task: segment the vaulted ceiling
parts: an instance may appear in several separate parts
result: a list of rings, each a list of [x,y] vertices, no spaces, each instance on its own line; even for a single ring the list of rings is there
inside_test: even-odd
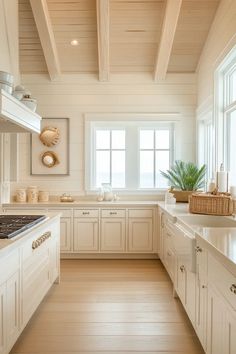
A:
[[[49,73],[52,80],[62,73],[97,73],[100,81],[108,81],[110,73],[151,72],[156,80],[165,78],[166,73],[190,73],[195,72],[200,56],[220,0],[19,0],[19,25],[20,67],[21,73]],[[78,45],[71,45],[72,40],[76,40]]]

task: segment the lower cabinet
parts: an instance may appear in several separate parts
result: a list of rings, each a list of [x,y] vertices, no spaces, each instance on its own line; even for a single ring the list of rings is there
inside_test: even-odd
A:
[[[184,257],[177,257],[176,283],[175,288],[182,303],[193,325],[195,325],[196,313],[196,307],[195,309],[196,301],[196,274],[190,271],[187,266]]]
[[[6,293],[6,285],[5,283],[1,285],[0,286],[0,354],[4,354],[6,351],[6,336],[7,332],[6,323],[7,325],[6,316],[7,311],[6,306],[6,298],[7,300]]]
[[[128,252],[134,252],[138,253],[147,252],[151,252],[153,249],[153,220],[154,222],[153,213],[153,209],[137,209],[133,208],[128,210]]]
[[[7,322],[7,348],[11,348],[17,339],[18,336],[20,332],[20,271],[19,269],[7,280],[6,287],[6,294]]]
[[[98,252],[99,248],[98,235],[98,226],[99,228],[98,219],[96,218],[74,218],[74,225],[73,246],[73,250],[76,252]]]
[[[125,218],[114,218],[110,217],[112,218],[102,218],[101,221],[101,243],[100,248],[102,252],[124,252],[125,250],[125,241],[126,237],[125,222]]]

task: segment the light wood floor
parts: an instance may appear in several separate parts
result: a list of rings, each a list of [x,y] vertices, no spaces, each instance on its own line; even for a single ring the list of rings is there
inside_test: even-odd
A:
[[[135,354],[149,354],[153,353],[164,354],[202,354],[203,351],[179,301],[172,297],[172,286],[167,274],[160,261],[152,260],[63,260],[61,266],[61,281],[60,285],[54,285],[12,350],[11,354],[98,354]]]

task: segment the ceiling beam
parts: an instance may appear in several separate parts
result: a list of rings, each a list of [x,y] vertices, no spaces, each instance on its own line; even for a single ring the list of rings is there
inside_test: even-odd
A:
[[[165,79],[167,71],[174,39],[181,7],[182,3],[182,0],[167,0],[164,21],[163,21],[161,37],[155,65],[154,70],[154,81],[160,81]]]
[[[49,12],[46,0],[30,0],[31,8],[32,8],[33,14],[37,28],[41,43],[50,78],[54,80],[59,77],[60,73],[60,68],[57,50],[54,35],[52,28]]]
[[[109,0],[96,0],[97,14],[97,25],[98,47],[98,55],[99,75],[99,80],[102,81],[109,81]]]

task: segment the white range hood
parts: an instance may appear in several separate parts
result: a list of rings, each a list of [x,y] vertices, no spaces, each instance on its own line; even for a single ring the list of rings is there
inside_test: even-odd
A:
[[[1,89],[0,92],[0,133],[5,132],[33,132],[40,133],[41,123],[41,117],[37,114],[33,112],[27,107],[22,103],[14,97],[5,91]]]

